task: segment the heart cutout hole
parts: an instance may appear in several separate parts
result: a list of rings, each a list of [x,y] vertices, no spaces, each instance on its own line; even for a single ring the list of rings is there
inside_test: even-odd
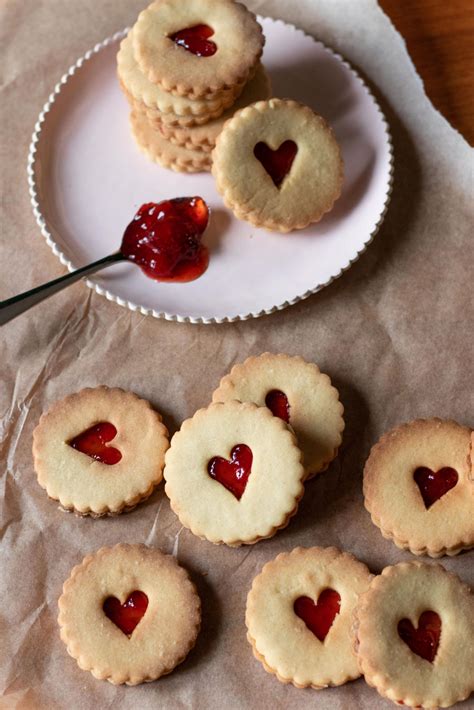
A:
[[[217,45],[209,39],[214,33],[213,29],[207,25],[203,24],[199,24],[194,26],[182,29],[168,37],[179,46],[191,53],[199,57],[208,57],[214,55],[217,50]]]
[[[285,178],[290,171],[298,150],[297,144],[291,140],[285,140],[276,150],[272,150],[265,142],[258,142],[254,148],[254,154],[271,178],[276,187],[280,188]]]
[[[68,442],[71,447],[106,465],[113,465],[121,461],[122,455],[118,449],[107,445],[117,434],[117,430],[115,426],[109,422],[101,422],[86,430]]]
[[[316,603],[310,598],[306,596],[298,597],[294,603],[294,611],[297,616],[303,620],[307,628],[323,643],[333,623],[335,618],[340,612],[341,598],[338,592],[328,587],[321,592]]]
[[[283,391],[274,389],[268,392],[265,399],[266,406],[272,411],[273,415],[278,417],[287,423],[290,421],[290,406],[287,397]]]
[[[106,616],[126,635],[130,637],[138,624],[144,616],[148,606],[148,598],[146,594],[137,590],[131,593],[122,605],[117,597],[111,596],[107,597],[103,604],[103,610]]]
[[[208,464],[208,473],[212,478],[220,483],[228,490],[239,500],[240,500],[245,490],[251,471],[253,456],[251,449],[246,444],[239,444],[233,447],[230,460],[217,456],[212,458]]]
[[[400,620],[397,627],[399,636],[408,646],[412,652],[431,663],[433,663],[436,656],[439,644],[441,632],[441,620],[438,614],[432,611],[425,611],[420,616],[418,622],[418,628],[415,628],[410,620],[406,618]]]
[[[428,509],[438,500],[456,485],[458,481],[458,475],[455,469],[448,467],[444,467],[435,472],[429,468],[425,467],[418,467],[413,474],[414,479],[417,484],[423,499],[426,509]]]

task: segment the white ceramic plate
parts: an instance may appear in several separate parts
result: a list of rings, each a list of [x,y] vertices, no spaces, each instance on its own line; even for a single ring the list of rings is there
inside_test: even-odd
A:
[[[63,264],[71,270],[118,250],[124,229],[142,203],[178,196],[201,195],[212,208],[212,221],[204,239],[211,252],[210,266],[202,277],[188,284],[169,284],[152,281],[135,266],[127,263],[110,266],[86,284],[116,303],[160,318],[197,323],[219,323],[256,317],[279,310],[311,295],[340,275],[362,254],[380,226],[390,197],[392,177],[392,150],[387,124],[373,96],[353,69],[338,55],[293,26],[266,18],[260,18],[267,39],[263,59],[272,80],[274,95],[303,101],[324,116],[332,125],[342,149],[345,166],[344,190],[334,209],[317,224],[287,235],[266,232],[236,218],[224,206],[210,174],[178,174],[153,164],[136,148],[128,127],[128,105],[119,88],[116,73],[116,55],[122,32],[96,46],[70,68],[55,88],[38,119],[30,148],[28,171],[33,210],[43,235]]]

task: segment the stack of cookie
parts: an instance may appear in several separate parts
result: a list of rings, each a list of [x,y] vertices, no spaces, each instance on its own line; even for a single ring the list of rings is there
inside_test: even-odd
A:
[[[260,61],[264,42],[262,30],[254,15],[242,5],[230,0],[157,0],[140,14],[136,23],[121,44],[117,59],[120,84],[132,108],[131,121],[132,133],[140,148],[153,160],[173,170],[185,172],[209,171],[211,167],[211,152],[224,123],[240,108],[270,96],[270,82]]]

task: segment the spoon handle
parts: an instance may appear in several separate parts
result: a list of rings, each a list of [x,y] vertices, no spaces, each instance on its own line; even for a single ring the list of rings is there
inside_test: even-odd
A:
[[[0,325],[3,325],[33,306],[84,277],[94,273],[106,266],[126,259],[121,252],[117,252],[51,281],[20,294],[0,302]]]

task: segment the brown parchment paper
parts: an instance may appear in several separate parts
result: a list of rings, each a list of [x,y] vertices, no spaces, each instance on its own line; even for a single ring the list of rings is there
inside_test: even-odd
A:
[[[394,707],[360,680],[337,689],[315,691],[283,686],[255,661],[245,637],[244,608],[252,578],[276,553],[301,545],[335,545],[354,553],[376,573],[389,564],[413,558],[383,539],[362,506],[361,471],[369,449],[384,430],[407,419],[436,415],[472,425],[473,402],[472,310],[472,153],[466,143],[431,106],[399,35],[374,0],[252,0],[250,8],[294,23],[338,50],[364,74],[381,101],[392,129],[395,155],[395,182],[391,204],[382,228],[366,254],[344,276],[312,298],[276,315],[250,322],[213,326],[184,325],[145,318],[106,301],[79,283],[2,328],[0,335],[0,409],[2,442],[0,600],[0,707],[5,708],[135,708],[280,708],[369,709]],[[60,511],[37,484],[31,458],[31,433],[42,411],[67,393],[100,383],[127,388],[152,401],[173,431],[198,408],[207,404],[221,376],[237,361],[266,350],[299,354],[315,362],[334,379],[346,409],[346,430],[340,455],[327,472],[308,484],[299,512],[287,529],[253,547],[232,549],[198,540],[179,525],[161,488],[143,506],[115,519],[80,519]],[[133,688],[115,687],[80,670],[59,639],[56,618],[62,583],[87,552],[121,541],[148,543],[174,555],[191,571],[203,602],[203,629],[194,652],[175,672],[157,682]],[[133,22],[145,3],[141,0],[4,0],[0,7],[1,61],[1,258],[0,299],[60,275],[64,270],[41,237],[30,208],[26,176],[27,151],[34,123],[51,89],[70,64],[98,41]],[[441,562],[472,585],[474,569],[472,552]]]

